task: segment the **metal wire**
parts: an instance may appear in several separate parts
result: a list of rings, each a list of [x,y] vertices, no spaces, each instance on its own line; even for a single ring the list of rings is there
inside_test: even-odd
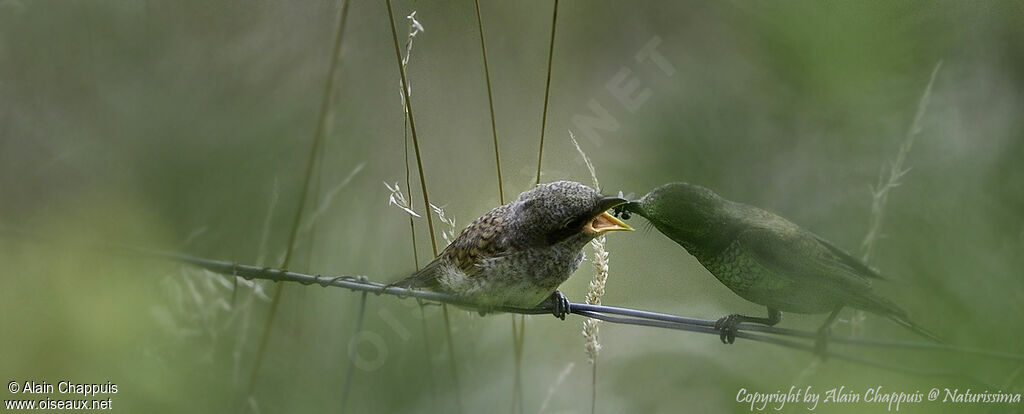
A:
[[[499,312],[532,315],[552,313],[553,305],[546,302],[534,308],[521,308],[502,306],[483,306],[463,298],[439,292],[401,288],[370,281],[360,276],[333,276],[311,275],[273,268],[239,264],[231,262],[207,259],[182,254],[134,249],[145,253],[191,264],[225,275],[236,275],[242,278],[297,282],[306,285],[317,284],[324,287],[332,286],[358,291],[398,296],[451,304],[465,308],[486,312]],[[716,321],[674,315],[629,308],[581,303],[570,303],[570,313],[603,320],[613,323],[656,327],[717,335],[721,332],[714,327]],[[1024,362],[1024,355],[937,343],[837,336],[828,336],[828,342],[864,346],[950,352],[1002,360]],[[808,339],[818,338],[816,333],[791,329],[740,323],[736,337],[745,339],[784,345],[768,335]],[[793,343],[790,347],[813,351],[809,345]],[[849,360],[850,358],[831,352],[828,356]]]
[[[310,275],[286,270],[197,257],[180,253],[107,243],[85,243],[93,248],[108,249],[114,253],[124,254],[128,253],[177,261],[201,267],[228,277],[240,277],[250,280],[255,279],[296,282],[306,285],[317,284],[324,287],[340,287],[355,291],[392,295],[402,298],[412,297],[427,301],[451,304],[465,308],[486,312],[499,312],[529,315],[550,314],[554,305],[546,302],[534,308],[527,309],[502,306],[483,306],[459,297],[439,292],[401,288],[370,281],[364,276],[334,276]],[[602,320],[612,323],[654,327],[716,335],[721,332],[714,328],[715,321],[674,315],[629,308],[581,303],[570,303],[570,313]],[[1007,361],[1024,362],[1024,355],[937,343],[839,336],[828,336],[828,342],[862,346],[946,352]],[[741,324],[737,327],[736,338],[770,343],[791,348],[814,352],[813,346],[784,339],[779,336],[804,339],[817,339],[817,333],[791,329],[749,324]],[[978,383],[982,382],[962,374],[946,372],[929,372],[892,366],[826,350],[824,356],[910,374],[936,376],[952,376],[970,379]],[[52,241],[52,239],[36,234],[0,228],[0,235],[14,236],[26,241]]]

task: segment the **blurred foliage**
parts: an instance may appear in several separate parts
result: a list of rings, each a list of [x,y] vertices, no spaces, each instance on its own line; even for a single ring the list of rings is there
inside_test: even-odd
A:
[[[677,2],[562,1],[560,5],[543,180],[589,179],[567,136],[572,128],[593,161],[606,191],[642,194],[660,183],[683,180],[711,187],[725,197],[773,210],[854,252],[867,229],[871,185],[899,148],[933,66],[943,61],[920,136],[906,162],[912,169],[891,196],[874,265],[896,280],[878,288],[952,343],[1024,354],[1024,258],[1024,31],[1022,2],[901,1]],[[315,122],[339,3],[331,1],[114,1],[0,0],[0,226],[72,237],[183,251],[207,257],[274,265],[284,250]],[[126,412],[239,411],[268,302],[244,286],[231,307],[231,291],[214,277],[178,265],[86,249],[75,243],[34,243],[0,238],[0,379],[117,383],[113,404]],[[397,75],[384,4],[354,2],[345,34],[324,157],[316,237],[300,236],[296,269],[325,274],[366,274],[375,280],[392,281],[414,269],[406,214],[388,205],[384,182],[404,182],[403,126]],[[906,391],[969,386],[960,379],[912,377],[835,361],[812,366],[812,355],[758,343],[719,344],[718,337],[604,324],[597,408],[603,412],[750,412],[735,396],[740,387],[764,393],[804,386]],[[427,30],[417,38],[409,73],[431,199],[464,225],[498,203],[479,41],[472,2],[397,2],[397,15],[416,14]],[[255,396],[261,412],[338,411],[359,295],[336,289],[290,286],[286,291]],[[533,183],[552,5],[550,1],[486,1],[482,2],[508,198]],[[449,411],[453,408],[439,311],[427,306],[428,355],[415,301],[370,296],[359,353],[383,362],[373,370],[356,369],[349,408],[357,411]],[[730,293],[683,251],[653,230],[609,236],[611,271],[604,303],[707,318],[763,311]],[[528,323],[524,367],[526,412],[537,411],[550,392],[546,412],[589,411],[590,379],[578,318],[532,317]],[[507,315],[483,317],[456,310],[453,321],[466,411],[503,410],[512,402],[512,348]],[[1018,366],[954,355],[835,346],[876,360],[969,373],[1008,391],[1024,392]],[[634,110],[624,107],[605,86],[623,71],[651,96]],[[596,102],[619,126],[587,135],[573,117],[593,116]],[[868,315],[866,336],[917,339],[887,321]],[[635,55],[653,39],[674,69],[671,76]],[[900,407],[902,412],[975,412],[984,406],[922,403]],[[592,267],[585,266],[561,290],[581,301]],[[815,329],[823,316],[786,314],[782,327]],[[818,408],[826,412],[882,412],[885,405],[853,404]],[[421,218],[417,227],[421,259],[430,248]],[[342,181],[362,162],[366,165],[340,190]],[[419,193],[414,189],[412,206],[423,215]],[[1021,409],[997,404],[995,413]],[[339,189],[328,204],[321,195]],[[834,331],[850,332],[842,320]]]

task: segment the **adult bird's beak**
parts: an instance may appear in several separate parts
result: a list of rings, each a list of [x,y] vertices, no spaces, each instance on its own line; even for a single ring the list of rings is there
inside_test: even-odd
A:
[[[598,202],[599,213],[585,225],[584,230],[587,234],[596,235],[611,231],[633,231],[633,228],[607,212],[609,210],[620,205],[628,202],[628,200],[617,197],[606,197]]]

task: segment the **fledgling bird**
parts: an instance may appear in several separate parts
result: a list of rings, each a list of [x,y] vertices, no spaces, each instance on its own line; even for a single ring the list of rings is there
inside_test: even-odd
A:
[[[906,312],[892,302],[876,294],[871,285],[873,279],[883,279],[875,270],[831,243],[780,216],[759,208],[727,200],[706,188],[686,183],[670,183],[655,189],[639,200],[620,206],[617,210],[639,214],[692,255],[725,286],[746,300],[766,306],[768,310],[768,318],[732,314],[718,320],[715,327],[720,330],[722,343],[733,343],[738,323],[751,322],[772,326],[781,321],[781,311],[809,314],[830,312],[829,317],[818,332],[817,350],[823,351],[830,326],[841,309],[847,306],[882,315],[925,337],[940,342],[937,336],[909,320]]]
[[[627,202],[624,198],[603,196],[590,187],[572,181],[559,181],[539,185],[519,195],[516,200],[493,209],[468,225],[437,258],[412,275],[391,285],[408,288],[424,288],[456,295],[484,306],[504,306],[532,308],[551,298],[555,305],[554,314],[562,320],[569,311],[567,298],[556,289],[574,273],[583,259],[583,247],[601,233],[633,229],[606,211]]]

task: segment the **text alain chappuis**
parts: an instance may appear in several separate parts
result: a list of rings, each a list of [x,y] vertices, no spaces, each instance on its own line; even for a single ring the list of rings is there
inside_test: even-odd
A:
[[[108,410],[112,408],[112,400],[111,395],[118,393],[118,386],[110,381],[103,383],[79,383],[72,381],[60,381],[55,384],[45,381],[25,380],[27,381],[9,381],[8,386],[8,391],[19,396],[19,399],[4,400],[5,409],[43,409],[58,410],[71,409],[88,410],[93,409]]]

